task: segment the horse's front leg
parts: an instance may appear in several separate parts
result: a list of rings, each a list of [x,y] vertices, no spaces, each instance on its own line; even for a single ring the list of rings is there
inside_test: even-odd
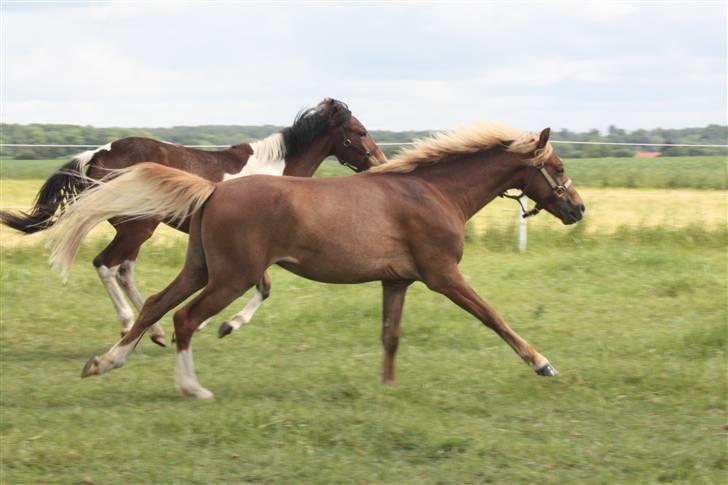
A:
[[[218,285],[213,283],[209,285],[189,303],[175,313],[174,317],[177,351],[177,357],[175,378],[177,391],[182,395],[207,400],[214,398],[214,394],[200,384],[196,375],[192,358],[191,339],[194,333],[202,322],[212,317],[245,292],[252,285],[252,281],[250,285],[238,287],[234,286]],[[229,278],[222,278],[226,283]]]
[[[269,297],[271,289],[271,280],[269,275],[266,270],[261,279],[256,286],[256,293],[248,302],[245,306],[242,311],[236,314],[227,321],[223,322],[219,328],[218,333],[219,339],[227,335],[238,329],[249,322],[265,300]]]
[[[396,383],[395,370],[395,359],[400,337],[400,324],[406,292],[412,281],[382,281],[383,293],[383,312],[382,331],[381,338],[384,351],[383,372],[382,379],[384,384],[392,384]]]
[[[544,356],[539,353],[525,340],[512,330],[502,317],[475,292],[465,281],[458,269],[454,267],[434,279],[425,282],[429,288],[444,295],[459,306],[469,312],[494,331],[511,346],[521,359],[540,375],[545,376],[557,376],[557,371]]]

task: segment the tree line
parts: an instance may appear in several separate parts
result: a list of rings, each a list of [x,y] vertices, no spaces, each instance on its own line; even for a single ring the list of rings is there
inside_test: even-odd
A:
[[[258,140],[283,129],[283,127],[271,125],[250,126],[224,125],[180,126],[168,128],[106,128],[61,124],[4,124],[0,125],[0,144],[44,144],[101,146],[114,140],[130,136],[143,136],[185,145],[229,145]],[[611,142],[669,144],[728,144],[728,125],[709,125],[701,128],[635,130],[627,131],[611,125],[605,134],[595,129],[585,132],[575,132],[565,129],[552,132],[552,139],[566,141]],[[580,145],[559,144],[558,154],[564,158],[631,157],[638,151],[658,151],[663,156],[721,155],[726,154],[726,148],[710,148],[692,147]],[[79,148],[1,147],[0,157],[16,159],[43,159],[69,156],[84,150]],[[404,142],[427,136],[429,131],[394,131],[372,130],[371,134],[377,142]],[[399,146],[385,146],[384,150],[388,157],[399,151]]]

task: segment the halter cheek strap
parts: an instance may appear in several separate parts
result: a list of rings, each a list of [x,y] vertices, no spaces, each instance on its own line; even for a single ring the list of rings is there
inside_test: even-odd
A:
[[[353,144],[351,140],[345,135],[342,128],[343,147],[351,150],[362,155],[364,161],[370,161],[371,156],[371,152],[365,148],[361,148]],[[340,163],[356,172],[362,171],[363,170],[350,163],[339,159]]]
[[[544,177],[556,196],[559,198],[563,198],[567,190],[572,184],[571,179],[567,178],[563,184],[558,184],[546,169],[543,163],[536,167]],[[520,207],[524,218],[526,218],[537,215],[541,210],[538,204],[531,210],[526,210],[521,200],[525,193],[533,178],[531,177],[523,190],[517,195],[510,195],[505,192],[499,196],[517,201]]]
[[[572,182],[570,178],[566,180],[563,185],[557,184],[557,183],[548,172],[542,164],[539,169],[547,181],[551,188],[555,193],[557,197],[563,197],[567,189],[571,186]]]

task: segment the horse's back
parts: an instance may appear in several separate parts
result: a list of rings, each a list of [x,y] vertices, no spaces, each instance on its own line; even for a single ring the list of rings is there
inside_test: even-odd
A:
[[[277,263],[295,273],[313,280],[346,283],[397,278],[414,278],[418,275],[409,248],[412,217],[393,209],[391,187],[380,177],[365,175],[331,179],[310,179],[255,175],[221,183],[205,205],[202,221],[204,247],[218,260],[233,258],[243,265],[248,261],[264,260],[268,264]],[[344,277],[339,270],[343,266],[350,268]]]
[[[111,143],[108,150],[101,150],[96,153],[89,167],[88,175],[92,178],[102,178],[111,170],[126,168],[140,163],[151,162],[175,168],[201,176],[209,180],[218,181],[222,179],[224,170],[215,152],[191,149],[180,145],[144,137],[135,137],[118,139]]]

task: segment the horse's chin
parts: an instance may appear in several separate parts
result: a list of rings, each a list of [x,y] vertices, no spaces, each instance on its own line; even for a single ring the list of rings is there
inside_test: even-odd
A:
[[[562,213],[559,217],[559,218],[564,225],[571,225],[576,223],[582,220],[583,217],[579,214],[574,214],[570,213],[566,212],[568,213]]]

